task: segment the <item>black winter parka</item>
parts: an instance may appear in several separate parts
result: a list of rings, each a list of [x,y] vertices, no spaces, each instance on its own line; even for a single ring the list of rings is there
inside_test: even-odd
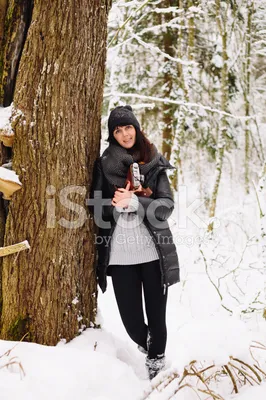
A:
[[[174,202],[167,175],[166,170],[174,167],[160,154],[159,164],[152,168],[145,177],[143,187],[150,187],[153,193],[150,197],[138,197],[139,201],[143,208],[145,213],[143,221],[151,235],[156,247],[159,256],[162,286],[170,286],[180,281],[178,257],[172,235],[167,220],[171,214],[174,208]],[[90,194],[90,198],[94,198],[97,203],[105,203],[102,208],[102,213],[101,217],[105,222],[109,222],[109,227],[105,228],[98,228],[98,232],[95,236],[97,249],[96,268],[97,279],[102,292],[106,292],[107,282],[106,276],[110,273],[108,269],[111,238],[115,228],[117,220],[120,214],[111,204],[116,188],[108,182],[103,172],[101,161],[101,156],[95,162],[93,176],[92,186]],[[93,207],[89,207],[90,212],[94,213],[95,222],[97,227],[97,216]],[[110,199],[107,205],[106,199]],[[97,196],[99,196],[99,202],[98,201]]]

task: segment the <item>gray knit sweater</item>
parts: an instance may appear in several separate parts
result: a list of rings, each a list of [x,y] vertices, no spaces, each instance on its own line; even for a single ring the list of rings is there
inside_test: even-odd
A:
[[[112,237],[110,245],[111,247],[109,265],[129,265],[147,262],[159,259],[158,253],[152,238],[148,230],[136,211],[138,210],[139,205],[139,201],[137,196],[134,193],[127,208],[117,207],[115,209],[121,213],[119,217],[114,231]]]

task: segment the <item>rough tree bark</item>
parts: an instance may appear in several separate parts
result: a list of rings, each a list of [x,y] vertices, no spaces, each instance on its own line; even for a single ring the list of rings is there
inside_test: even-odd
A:
[[[5,246],[28,239],[31,249],[5,258],[3,264],[3,301],[1,338],[19,340],[26,332],[28,340],[44,344],[54,345],[62,338],[69,340],[94,321],[96,306],[96,285],[93,267],[94,255],[93,222],[90,218],[82,223],[86,216],[85,199],[89,190],[93,163],[99,151],[100,135],[100,121],[106,51],[107,18],[111,0],[74,1],[56,0],[35,0],[31,21],[19,66],[14,98],[13,128],[15,133],[13,168],[19,176],[23,186],[13,197],[10,203],[5,236]],[[66,195],[62,191],[72,185],[76,187],[67,197],[76,204],[66,203]],[[77,229],[67,229],[62,218],[77,223]]]

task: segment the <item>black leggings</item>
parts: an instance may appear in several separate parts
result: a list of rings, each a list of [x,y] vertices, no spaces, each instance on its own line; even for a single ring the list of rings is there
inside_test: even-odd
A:
[[[159,355],[164,354],[166,345],[167,334],[166,325],[166,314],[167,290],[164,292],[161,282],[161,276],[159,260],[133,265],[114,265],[110,266],[115,295],[121,318],[127,332],[133,341],[147,350],[147,333],[149,329],[151,339],[148,354],[149,358],[154,358]],[[144,291],[145,306],[148,323],[148,327],[144,321],[144,316],[142,300],[142,287]]]

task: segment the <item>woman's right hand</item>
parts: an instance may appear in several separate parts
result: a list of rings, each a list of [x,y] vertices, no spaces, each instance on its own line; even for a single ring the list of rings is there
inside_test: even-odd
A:
[[[127,208],[130,202],[133,193],[134,192],[129,190],[130,186],[130,182],[128,182],[126,186],[126,188],[119,188],[116,190],[111,204],[114,206],[122,207],[123,208]]]

